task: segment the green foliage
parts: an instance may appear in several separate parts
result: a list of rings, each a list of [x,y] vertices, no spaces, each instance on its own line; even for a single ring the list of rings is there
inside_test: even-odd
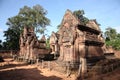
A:
[[[120,39],[120,33],[118,33],[117,36],[118,39]]]
[[[120,33],[117,33],[115,29],[108,27],[110,28],[107,28],[104,34],[105,36],[105,41],[107,46],[111,46],[116,50],[120,50]]]
[[[47,38],[46,43],[47,48],[50,49],[49,39],[51,38]]]
[[[0,51],[2,48],[2,40],[0,40]]]
[[[86,25],[88,23],[89,19],[83,15],[85,14],[84,10],[77,10],[73,12],[73,15],[80,20],[80,22],[84,25]]]
[[[21,31],[23,28],[24,27],[34,27],[36,32],[43,28],[44,28],[48,25],[50,24],[50,20],[46,17],[44,16],[48,13],[47,12],[44,8],[41,8],[43,7],[39,5],[35,5],[35,6],[32,7],[34,8],[27,7],[29,6],[23,6],[25,7],[21,8],[18,14],[19,15],[17,15],[13,17],[8,19],[7,25],[9,25],[9,26],[18,28],[19,27]]]
[[[106,45],[108,46],[112,46],[115,50],[120,50],[120,39],[114,39],[116,40],[106,41]]]
[[[106,38],[110,40],[115,39],[117,37],[117,33],[116,30],[110,27],[108,27],[107,29],[106,27],[105,36]]]
[[[20,38],[19,34],[20,36],[20,31],[18,30],[16,30],[12,28],[13,29],[9,28],[8,29],[7,31],[4,31],[4,37],[5,35],[6,39],[5,38],[6,42],[4,42],[3,46],[4,44],[3,48],[4,46],[4,49],[9,50],[18,50],[19,48],[19,36]]]
[[[59,29],[61,25],[60,23],[57,27],[57,29]]]
[[[37,32],[41,34],[44,34],[44,31],[47,29],[45,28],[41,28],[43,29],[38,29]]]
[[[8,30],[4,32],[4,36],[6,37],[6,42],[3,43],[3,44],[6,50],[7,49],[19,49],[19,39],[20,35],[23,30],[24,27],[29,27],[27,28],[32,27],[33,27],[36,32],[40,32],[40,33],[44,34],[45,29],[46,31],[46,26],[50,24],[50,20],[46,17],[47,12],[43,7],[39,5],[36,5],[32,7],[33,8],[26,6],[25,6],[22,8],[20,10],[18,14],[19,15],[13,16],[15,17],[8,18],[8,20],[6,24],[9,26]]]

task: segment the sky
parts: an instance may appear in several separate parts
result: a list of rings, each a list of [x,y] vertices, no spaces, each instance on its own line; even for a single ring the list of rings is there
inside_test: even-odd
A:
[[[37,4],[41,5],[46,11],[47,9],[48,14],[45,16],[51,20],[50,26],[47,26],[47,29],[46,34],[50,35],[52,31],[57,31],[57,24],[58,26],[61,22],[66,10],[68,9],[72,11],[72,12],[76,10],[84,10],[85,14],[85,16],[89,18],[90,19],[97,19],[97,22],[102,25],[100,27],[103,32],[104,32],[107,27],[111,27],[117,30],[117,32],[120,32],[120,0],[0,0],[0,40],[4,41],[5,37],[3,37],[4,33],[3,32],[7,30],[9,26],[6,25],[7,19],[16,15],[17,15],[20,9],[21,7],[22,9],[25,5],[31,7],[32,7]]]

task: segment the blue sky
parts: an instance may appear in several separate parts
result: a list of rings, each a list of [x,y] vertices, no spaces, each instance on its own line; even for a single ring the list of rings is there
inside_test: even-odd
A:
[[[42,7],[48,11],[47,17],[51,20],[51,26],[47,26],[48,31],[47,29],[46,33],[49,35],[50,35],[52,31],[57,31],[57,30],[56,26],[61,23],[63,16],[66,10],[69,9],[72,11],[82,9],[85,11],[85,16],[89,18],[90,19],[97,19],[98,23],[102,24],[101,25],[100,27],[103,32],[104,32],[107,27],[110,26],[113,28],[117,29],[118,32],[120,32],[120,0],[0,0],[0,40],[4,40],[5,38],[3,36],[3,31],[7,30],[8,26],[6,25],[7,19],[14,16],[18,14],[20,8],[21,8],[26,5],[30,7],[31,7],[37,4],[41,5]]]

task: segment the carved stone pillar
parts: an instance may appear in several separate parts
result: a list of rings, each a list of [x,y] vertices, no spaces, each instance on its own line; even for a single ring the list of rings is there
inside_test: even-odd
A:
[[[63,60],[64,59],[64,55],[63,50],[64,49],[62,44],[60,47],[60,55],[59,60]]]
[[[58,48],[56,43],[55,46],[55,53],[59,50],[56,48]]]
[[[26,42],[26,52],[25,59],[29,59],[30,51],[29,38],[28,39]]]
[[[33,56],[34,53],[34,49],[33,51],[34,48],[33,47],[35,44],[34,45],[35,41],[34,39],[33,39],[30,44],[30,59],[33,60],[34,58],[34,54]]]
[[[87,72],[87,63],[86,58],[80,57],[81,70],[81,71],[83,74]]]
[[[87,65],[86,58],[80,57],[80,61],[78,73],[77,79],[78,78],[77,80],[80,78],[81,78],[81,80],[82,80],[82,79],[84,76],[84,75],[87,71]]]

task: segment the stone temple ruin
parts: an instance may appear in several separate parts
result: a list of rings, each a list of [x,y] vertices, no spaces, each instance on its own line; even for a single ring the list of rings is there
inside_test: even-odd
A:
[[[78,76],[87,72],[88,66],[92,66],[98,62],[98,61],[103,60],[104,62],[105,57],[104,53],[110,53],[106,51],[108,50],[104,44],[105,42],[100,29],[96,21],[97,20],[89,20],[89,22],[85,25],[83,25],[79,19],[75,17],[71,11],[69,10],[68,9],[63,17],[60,28],[59,28],[58,32],[52,32],[49,42],[50,44],[50,49],[47,49],[46,46],[46,40],[44,35],[39,41],[37,38],[34,32],[34,30],[33,28],[25,27],[23,32],[20,36],[20,51],[19,55],[21,59],[29,61],[32,60],[40,59],[42,60],[46,55],[48,59],[51,55],[52,55],[54,59],[51,60],[54,60],[50,62],[49,66],[56,70],[67,72],[68,70],[70,71],[75,70],[78,72]],[[108,65],[107,67],[106,65],[105,69],[108,69]],[[102,64],[103,62],[99,63]],[[114,51],[110,52],[113,53],[113,52]],[[110,70],[111,68],[111,67],[109,68]],[[108,62],[107,60],[106,62]]]
[[[21,59],[28,60],[28,61],[32,60],[36,60],[37,58],[44,57],[45,54],[49,54],[50,52],[50,50],[46,49],[46,39],[44,35],[42,37],[40,40],[38,40],[34,32],[34,30],[35,29],[31,28],[24,27],[23,35],[22,33],[20,36],[20,51],[19,55]]]
[[[86,72],[87,68],[87,66],[90,62],[91,65],[92,63],[93,62],[103,59],[104,57],[102,46],[104,45],[104,40],[102,36],[101,31],[95,20],[90,20],[86,25],[82,25],[80,21],[74,16],[70,10],[67,10],[63,18],[59,31],[57,33],[53,32],[50,38],[50,46],[52,50],[52,54],[57,55],[59,55],[58,60],[57,60],[59,65],[61,66],[62,65],[67,66],[67,65],[72,67],[73,68],[78,68],[79,65],[83,66],[82,67],[82,72]]]

